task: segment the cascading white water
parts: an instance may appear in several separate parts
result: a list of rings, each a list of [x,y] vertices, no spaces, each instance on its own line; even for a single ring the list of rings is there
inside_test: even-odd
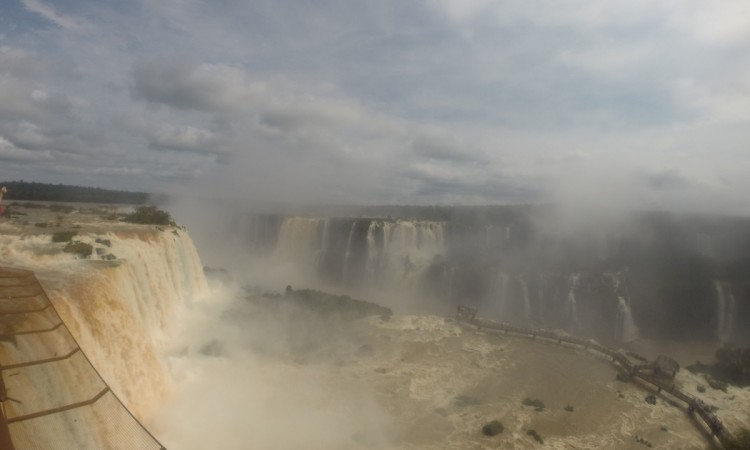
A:
[[[313,262],[316,251],[321,247],[321,237],[319,231],[321,224],[324,220],[319,218],[297,217],[288,217],[283,220],[281,224],[278,236],[278,241],[274,253],[274,258],[281,262],[291,262],[304,261],[309,264]]]
[[[639,331],[634,321],[629,303],[626,299],[619,295],[618,300],[618,308],[616,324],[616,331],[617,339],[623,342],[630,342],[638,339]]]
[[[717,319],[716,334],[722,343],[727,342],[730,338],[732,334],[734,326],[734,317],[736,306],[736,301],[730,286],[724,284],[717,281],[714,283],[717,294]],[[730,295],[725,295],[727,290]]]
[[[397,282],[415,277],[425,268],[426,268],[435,256],[444,252],[444,245],[443,224],[435,222],[405,221],[400,220],[393,222],[383,222],[384,239],[383,254],[385,260],[383,265],[385,272],[383,279],[392,282]]]
[[[500,281],[500,287],[499,291],[500,295],[500,301],[499,310],[501,313],[505,313],[507,306],[508,300],[508,296],[509,282],[510,278],[508,274],[504,272],[501,272],[499,277]]]
[[[167,329],[176,312],[184,305],[202,297],[208,290],[196,249],[187,233],[178,229],[160,231],[150,227],[124,226],[109,232],[98,234],[82,232],[76,238],[103,251],[93,253],[90,259],[81,260],[60,251],[47,234],[28,239],[20,236],[3,238],[4,262],[34,270],[58,312],[86,354],[124,404],[141,420],[148,418],[171,392],[171,378],[160,360],[159,347],[167,337]],[[116,256],[114,261],[101,260],[106,252]]]
[[[292,263],[311,274],[319,273],[320,253],[334,251],[334,258],[341,258],[339,271],[336,275],[346,284],[354,280],[361,280],[364,285],[380,285],[384,283],[398,283],[414,277],[427,267],[435,256],[444,252],[444,226],[441,222],[365,219],[353,219],[346,232],[346,237],[340,236],[336,239],[331,233],[338,232],[337,227],[331,226],[330,219],[302,217],[287,217],[281,222],[273,258],[280,263]],[[365,237],[366,241],[362,243],[354,241],[362,238],[357,231],[363,220],[370,220]],[[363,265],[357,269],[357,273],[353,273],[352,263],[355,259],[355,250],[364,249],[365,255],[356,255],[359,262],[363,256]],[[337,242],[346,242],[346,247],[338,249],[334,248]],[[382,235],[382,241],[376,238],[376,234]]]
[[[378,271],[377,268],[377,264],[380,259],[381,253],[377,245],[375,237],[375,233],[379,225],[376,221],[370,223],[367,231],[366,244],[367,253],[365,263],[365,279],[377,282]]]
[[[567,295],[565,308],[567,317],[570,327],[574,330],[580,329],[580,324],[577,309],[577,304],[575,292],[578,283],[579,275],[575,274],[569,277],[569,290]]]
[[[519,281],[521,285],[522,298],[524,306],[524,315],[526,320],[531,320],[532,312],[527,282],[523,276],[519,276]]]

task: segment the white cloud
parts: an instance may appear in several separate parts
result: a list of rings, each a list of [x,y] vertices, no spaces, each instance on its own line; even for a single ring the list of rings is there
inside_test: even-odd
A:
[[[151,140],[149,144],[151,148],[194,152],[197,153],[227,153],[230,151],[226,146],[225,141],[211,131],[190,126],[175,126],[164,125],[154,128],[149,132]]]
[[[39,0],[21,0],[24,7],[29,11],[37,14],[52,22],[64,30],[77,32],[85,30],[88,26],[84,20],[73,16],[61,14],[55,11],[53,7]]]
[[[549,190],[563,174],[589,170],[607,172],[629,166],[629,179],[644,187],[638,201],[673,198],[692,189],[724,193],[736,206],[747,202],[728,192],[742,184],[733,169],[748,164],[740,158],[750,136],[747,127],[750,67],[742,49],[750,49],[745,1],[724,2],[625,0],[602,3],[579,0],[516,0],[339,2],[323,0],[313,5],[272,1],[206,3],[192,0],[143,1],[133,10],[114,9],[106,2],[80,10],[79,5],[28,0],[20,6],[58,25],[55,29],[32,21],[8,32],[0,47],[0,133],[18,148],[50,152],[55,158],[73,158],[86,151],[78,166],[39,167],[40,172],[64,174],[101,168],[113,174],[105,181],[139,188],[144,179],[156,187],[174,179],[234,183],[244,188],[226,190],[293,200],[343,198],[350,202],[501,202]],[[117,176],[117,165],[133,169],[130,175]],[[685,183],[670,183],[683,176]]]
[[[52,159],[51,155],[47,152],[36,152],[16,147],[16,146],[2,136],[0,136],[0,161],[25,162],[31,162],[48,161]]]

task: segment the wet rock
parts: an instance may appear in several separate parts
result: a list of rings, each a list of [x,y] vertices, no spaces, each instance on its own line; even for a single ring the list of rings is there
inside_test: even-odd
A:
[[[642,437],[636,435],[635,438],[636,442],[640,443],[649,448],[653,447],[653,444],[649,441]]]
[[[717,380],[710,375],[708,374],[704,374],[704,379],[705,377],[706,381],[711,388],[716,390],[720,390],[726,393],[728,385],[725,382]]]
[[[707,372],[710,368],[710,366],[702,363],[700,361],[696,361],[695,363],[686,367],[688,371],[689,371],[694,374],[703,373]]]
[[[456,406],[463,407],[467,406],[478,405],[482,403],[481,399],[474,396],[469,395],[461,394],[454,399],[454,403]]]
[[[656,396],[651,394],[645,397],[645,401],[650,404],[655,405],[657,402]]]
[[[497,420],[492,420],[494,421],[489,422],[483,426],[482,431],[484,435],[489,436],[494,436],[503,432],[504,428],[503,424]]]
[[[522,402],[523,405],[528,406],[532,406],[536,408],[537,410],[546,408],[545,407],[545,405],[543,401],[539,399],[534,399],[527,397]]]
[[[629,374],[622,372],[618,372],[616,375],[616,380],[622,382],[626,383],[631,381],[631,378]]]
[[[696,388],[699,393],[704,393],[706,391],[706,387],[703,385],[697,385],[697,387]]]
[[[540,444],[542,444],[544,443],[542,437],[538,434],[536,430],[532,429],[530,430],[528,430],[526,434],[530,436]]]

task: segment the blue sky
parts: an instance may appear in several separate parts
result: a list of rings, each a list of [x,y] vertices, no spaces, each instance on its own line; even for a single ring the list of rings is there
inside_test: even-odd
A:
[[[229,0],[92,1],[4,0],[0,17],[0,179],[19,179],[165,192],[189,189],[266,201],[426,204],[509,203],[558,200],[597,206],[614,203],[631,207],[750,212],[748,172],[750,162],[750,5],[744,0],[722,2],[617,0],[607,2],[530,0],[315,1]]]

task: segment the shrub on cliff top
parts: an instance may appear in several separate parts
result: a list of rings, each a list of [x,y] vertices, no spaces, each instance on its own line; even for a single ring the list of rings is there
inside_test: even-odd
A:
[[[72,242],[67,245],[63,250],[64,252],[76,254],[84,258],[88,258],[92,254],[93,250],[93,246],[89,244],[81,242],[75,241],[77,242]]]
[[[165,225],[170,225],[174,226],[175,224],[171,216],[167,211],[161,210],[153,206],[140,206],[133,213],[125,215],[123,219],[126,222],[140,224]]]

